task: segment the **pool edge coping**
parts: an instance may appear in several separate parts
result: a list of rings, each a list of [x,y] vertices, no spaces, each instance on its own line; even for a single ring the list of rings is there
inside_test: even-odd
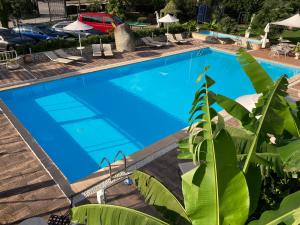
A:
[[[81,191],[78,192],[71,187],[78,181],[70,183],[63,173],[42,147],[38,143],[27,129],[22,124],[1,99],[0,100],[0,112],[2,108],[3,113],[11,123],[20,135],[26,144],[28,146],[52,179],[55,181],[58,186],[67,197],[70,198]],[[131,60],[113,64],[91,68],[45,78],[39,79],[32,82],[25,82],[19,85],[11,86],[0,90],[3,91],[17,88],[41,83],[68,78],[70,77],[88,74],[92,72],[109,69],[121,66],[134,64],[160,58],[193,51],[208,48],[218,51],[225,52],[235,55],[235,51],[219,48],[215,46],[209,46],[203,45],[187,49],[164,53],[159,56],[154,56]],[[126,157],[138,157],[130,163],[128,167],[131,167],[143,160],[158,152],[162,151],[170,146],[175,144],[181,138],[175,138],[186,129],[185,128],[151,144]],[[157,149],[151,149],[154,145],[159,145],[170,138],[174,138],[174,141],[164,146]],[[256,57],[255,58],[277,64],[285,65],[298,68],[297,66],[270,60],[264,58]],[[79,180],[81,181],[86,179],[98,172],[102,172],[106,170],[99,170]],[[300,76],[300,74],[297,74],[292,77],[288,81],[296,79],[292,83],[300,81],[295,78]],[[97,183],[104,181],[108,177],[101,177],[100,182],[98,179]],[[122,160],[119,160],[111,165],[116,165]],[[91,187],[97,184],[93,184]]]

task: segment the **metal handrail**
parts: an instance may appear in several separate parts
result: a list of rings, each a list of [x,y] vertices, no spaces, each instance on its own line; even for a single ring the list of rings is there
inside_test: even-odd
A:
[[[115,162],[117,158],[120,154],[123,156],[124,164],[124,171],[127,172],[127,161],[125,153],[121,150],[119,150],[115,156],[114,161]]]
[[[105,157],[104,157],[100,163],[99,168],[101,169],[102,168],[102,164],[106,161],[108,164],[109,168],[110,180],[112,180],[112,175],[111,171],[112,173],[111,169],[111,165],[109,160]]]

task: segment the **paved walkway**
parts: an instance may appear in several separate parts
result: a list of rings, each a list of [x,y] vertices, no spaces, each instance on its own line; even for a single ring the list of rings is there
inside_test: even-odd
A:
[[[54,212],[65,210],[69,205],[69,201],[59,187],[50,176],[10,122],[5,115],[0,113],[0,224],[10,224],[34,216],[46,216]],[[68,65],[63,65],[44,59],[38,62],[26,65],[21,69],[14,71],[0,70],[0,85],[7,85],[13,82],[23,82],[51,77],[65,73],[76,73],[76,71],[83,69],[91,69],[100,66],[105,66],[142,58],[156,57],[168,53],[186,49],[191,49],[197,47],[206,46],[199,42],[194,42],[190,45],[185,45],[155,50],[145,49],[141,49],[135,52],[121,54],[116,52],[116,57],[111,59],[92,59],[90,49],[86,49],[85,56],[87,56],[85,62]],[[142,169],[156,176],[176,193],[179,198],[182,198],[180,186],[180,177],[178,173],[176,154],[176,149],[146,165]],[[122,205],[138,209],[155,215],[156,213],[154,209],[145,205],[142,198],[138,194],[133,186],[129,187],[121,183],[108,190],[108,197],[109,203]],[[291,80],[292,82],[289,88],[289,92],[294,98],[299,98],[300,79],[297,77]],[[291,64],[300,66],[300,62],[293,59],[283,59],[282,57],[274,60],[281,62],[286,61]],[[214,47],[220,48],[231,51],[237,51],[236,46],[230,46],[214,45]],[[256,56],[267,58],[267,52],[261,51],[253,51],[252,54]],[[95,202],[95,197],[93,196],[87,200],[91,202]]]

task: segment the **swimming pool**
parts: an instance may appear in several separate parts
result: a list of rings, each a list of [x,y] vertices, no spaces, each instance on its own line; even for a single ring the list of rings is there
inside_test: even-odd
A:
[[[10,109],[27,129],[71,182],[75,181],[88,175],[98,169],[99,163],[104,156],[112,160],[118,150],[123,150],[127,156],[187,126],[188,113],[196,88],[195,80],[203,70],[205,66],[210,65],[209,75],[216,80],[216,85],[212,88],[216,92],[234,98],[254,92],[248,79],[240,67],[234,55],[207,48],[201,50],[193,51],[161,58],[72,77],[9,90],[0,92],[0,96]],[[274,79],[285,73],[290,77],[300,72],[297,68],[283,66],[263,61],[261,63]]]
[[[228,34],[211,31],[207,31],[207,30],[205,31],[201,31],[198,33],[209,36],[214,36],[220,38],[229,38],[236,41],[237,40],[239,40],[245,38],[240,36]],[[249,42],[255,44],[260,44],[262,43],[261,40],[253,39],[254,38],[250,38],[246,40]]]

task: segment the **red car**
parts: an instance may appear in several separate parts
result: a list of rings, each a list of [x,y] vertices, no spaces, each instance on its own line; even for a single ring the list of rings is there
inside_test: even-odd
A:
[[[86,13],[80,13],[79,18],[78,16],[79,21],[91,26],[95,29],[100,31],[106,33],[110,30],[114,29],[115,26],[119,26],[118,25],[123,23],[121,19],[118,17],[107,13],[93,12],[88,12]]]

